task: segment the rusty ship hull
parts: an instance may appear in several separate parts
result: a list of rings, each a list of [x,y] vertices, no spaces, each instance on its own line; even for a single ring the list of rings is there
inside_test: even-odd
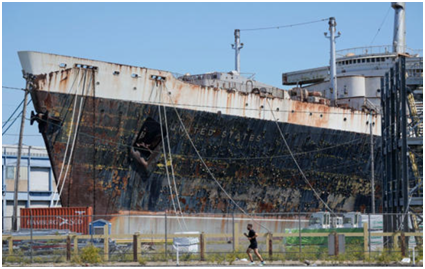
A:
[[[37,114],[33,119],[38,121],[50,158],[58,186],[64,185],[60,196],[62,206],[92,206],[95,215],[114,214],[124,211],[141,212],[163,212],[171,209],[171,200],[176,194],[171,195],[166,169],[173,167],[180,203],[184,213],[230,213],[238,211],[206,170],[186,136],[185,129],[217,180],[239,206],[252,213],[295,212],[313,212],[324,208],[301,176],[283,141],[276,124],[280,127],[291,149],[309,181],[325,202],[335,211],[343,212],[368,210],[371,204],[369,115],[364,112],[290,100],[283,96],[263,95],[259,93],[241,93],[217,88],[192,85],[177,80],[168,72],[77,58],[32,52],[24,52],[19,55],[30,85],[30,91]],[[373,127],[375,143],[375,171],[380,171],[380,125]],[[165,162],[163,148],[169,140],[172,159]],[[377,207],[380,207],[380,182],[376,182]],[[379,123],[379,115],[374,115],[374,121]],[[272,110],[277,114],[275,120]]]

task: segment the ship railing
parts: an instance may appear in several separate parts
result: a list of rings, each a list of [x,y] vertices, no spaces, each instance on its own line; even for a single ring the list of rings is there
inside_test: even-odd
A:
[[[337,57],[339,58],[346,57],[350,57],[346,55],[348,55],[352,54],[357,55],[362,55],[383,54],[395,54],[392,52],[393,48],[392,45],[382,45],[378,46],[372,46],[358,47],[339,50],[336,51]],[[406,53],[411,54],[409,55],[422,56],[423,54],[423,50],[421,49],[414,49],[406,47]]]
[[[251,80],[255,80],[256,73],[248,72],[239,73],[239,74]],[[186,76],[185,75],[185,74],[180,73],[176,72],[171,72],[174,78],[182,80],[181,79]],[[195,76],[201,76],[206,74],[198,74]],[[195,80],[195,78],[192,79]]]
[[[365,100],[364,105],[370,110],[372,110],[379,114],[381,113],[381,107],[379,106],[377,106],[371,101],[367,98],[365,98]]]
[[[175,79],[180,79],[185,75],[177,72],[171,72],[171,73]]]

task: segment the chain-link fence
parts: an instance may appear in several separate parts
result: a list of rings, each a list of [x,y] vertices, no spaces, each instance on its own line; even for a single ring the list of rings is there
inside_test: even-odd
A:
[[[148,261],[176,261],[178,250],[180,261],[230,262],[247,258],[246,252],[249,242],[244,233],[248,233],[247,226],[250,223],[257,234],[258,248],[264,259],[269,261],[332,260],[382,262],[410,257],[412,261],[415,254],[415,262],[422,259],[423,232],[422,223],[422,214],[364,214],[356,213],[332,214],[325,212],[305,213],[256,214],[249,217],[238,214],[187,214],[179,215],[166,213],[138,214],[128,212],[127,214],[113,215],[32,216],[18,217],[18,231],[12,231],[12,217],[3,217],[3,262],[20,263],[63,262],[137,261],[141,263]],[[384,219],[394,220],[403,223],[403,218],[408,218],[409,226],[407,230],[401,226],[395,231],[384,231]]]

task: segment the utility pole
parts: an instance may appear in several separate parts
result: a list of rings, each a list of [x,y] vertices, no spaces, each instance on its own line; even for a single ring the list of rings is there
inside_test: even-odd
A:
[[[235,69],[239,74],[240,72],[240,51],[243,47],[243,43],[240,43],[240,31],[239,29],[235,29],[234,36],[235,34],[235,44],[231,44],[233,49],[235,50]]]
[[[14,203],[12,219],[12,229],[13,231],[17,231],[17,219],[18,199],[18,191],[20,172],[20,165],[22,150],[22,144],[24,129],[26,112],[27,102],[29,91],[29,83],[27,79],[27,81],[25,91],[24,103],[20,129],[19,139],[17,160],[16,173],[14,188]]]
[[[373,127],[374,123],[373,122],[372,111],[370,111],[370,130],[371,148],[371,189],[372,209],[372,213],[375,214],[375,191],[374,172],[374,151],[373,132]]]
[[[330,89],[333,94],[333,105],[337,107],[337,86],[336,67],[336,53],[335,51],[336,43],[335,39],[340,37],[341,33],[339,31],[337,36],[335,36],[336,28],[336,22],[334,17],[330,17],[329,20],[329,27],[330,37],[328,37],[326,31],[324,34],[326,38],[330,39]]]

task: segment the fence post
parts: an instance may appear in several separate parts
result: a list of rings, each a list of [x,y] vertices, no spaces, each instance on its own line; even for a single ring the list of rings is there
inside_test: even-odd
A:
[[[233,238],[232,242],[233,252],[235,252],[236,251],[235,246],[235,225],[234,212],[232,212],[232,238]]]
[[[370,257],[371,249],[371,229],[369,228],[368,231],[368,254]],[[370,222],[370,214],[368,214],[368,227],[369,227],[371,227]]]
[[[400,242],[402,257],[407,257],[406,254],[406,248],[405,233],[403,232],[401,232]]]
[[[11,236],[8,241],[9,255],[13,255],[13,237]]]
[[[201,261],[205,261],[205,235],[203,231],[200,235],[200,259]]]
[[[168,237],[167,224],[168,226],[167,221],[167,214],[166,212],[164,216],[165,230],[164,228],[165,234],[165,257],[167,258],[168,242]]]
[[[109,259],[109,226],[107,223],[104,227],[104,237],[103,235],[104,241],[104,261],[108,261]]]
[[[137,231],[133,236],[133,261],[136,262],[138,261],[138,245],[139,245],[138,243],[139,239],[138,241],[139,234]]]
[[[363,226],[364,230],[363,230],[364,246],[364,254],[365,256],[369,256],[368,247],[369,245],[368,240],[369,236],[368,229],[368,223],[364,223]]]
[[[73,236],[74,246],[74,255],[77,256],[78,254],[78,239],[77,235],[75,235]]]
[[[71,260],[71,239],[69,235],[68,234],[66,241],[66,260],[69,261]]]
[[[335,252],[335,256],[338,257],[339,253],[339,241],[338,234],[335,230],[334,235],[334,240]]]
[[[31,249],[30,253],[31,263],[33,263],[33,223],[32,214],[32,210],[30,210],[30,226],[31,224],[30,228],[31,244],[30,242]]]
[[[234,241],[234,245],[235,251],[238,251],[239,247],[239,227],[237,222],[235,222],[234,225],[234,232],[235,236]]]
[[[269,259],[272,260],[273,252],[273,235],[272,233],[268,233],[267,236],[267,241],[268,251]]]
[[[393,241],[393,250],[397,250],[398,248],[398,240],[397,236],[398,238],[398,233],[396,232],[395,231],[392,237]]]
[[[301,211],[299,210],[298,218],[299,220],[299,226],[298,224],[299,232],[299,257],[298,255],[299,259],[301,259],[302,247],[301,229]]]

